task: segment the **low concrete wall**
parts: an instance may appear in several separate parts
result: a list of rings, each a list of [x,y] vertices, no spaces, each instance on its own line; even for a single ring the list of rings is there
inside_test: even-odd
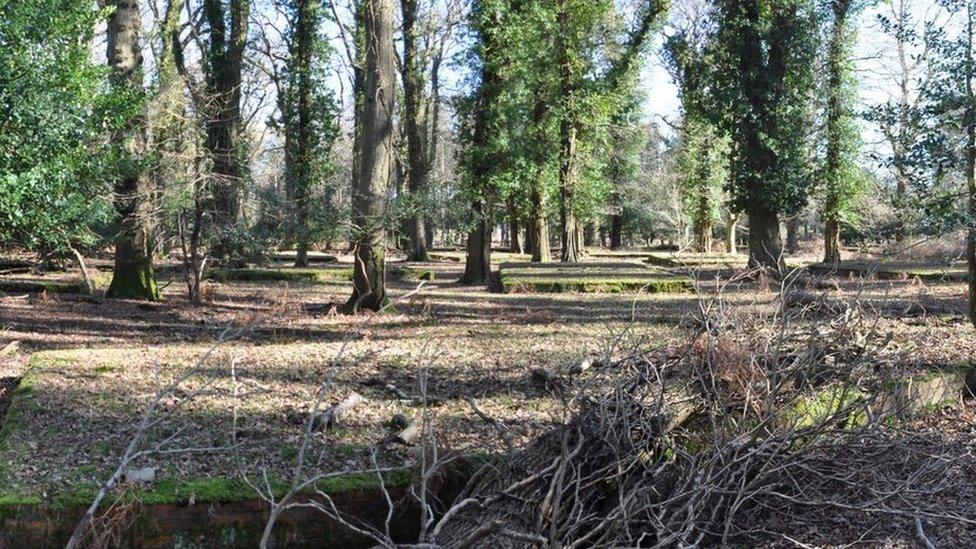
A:
[[[98,532],[110,537],[108,543],[110,547],[177,548],[257,547],[269,514],[267,503],[258,499],[239,502],[133,506],[109,516],[112,527],[101,526]],[[64,547],[84,509],[54,510],[41,506],[22,506],[8,511],[0,520],[0,549],[27,548],[34,549]],[[299,508],[284,513],[276,524],[273,538],[275,547],[315,547],[351,549],[376,545],[368,539],[352,532],[313,509]],[[330,495],[340,511],[382,531],[387,514],[387,506],[381,492],[376,489],[361,489]],[[391,523],[391,532],[395,540],[404,542],[415,541],[419,526],[419,508],[402,488],[391,489],[397,511]]]

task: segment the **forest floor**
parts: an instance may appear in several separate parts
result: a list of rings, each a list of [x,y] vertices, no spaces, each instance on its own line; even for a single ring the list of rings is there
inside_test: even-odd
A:
[[[0,353],[0,417],[4,414],[14,379],[23,379],[31,402],[9,415],[1,444],[0,489],[11,494],[69,498],[87,494],[115,466],[142,413],[160,386],[188,374],[178,390],[159,404],[171,416],[150,439],[161,440],[174,433],[173,448],[220,448],[233,445],[233,450],[142,459],[138,465],[157,467],[159,477],[186,480],[268,473],[276,479],[287,479],[304,431],[303,419],[324,381],[331,380],[322,408],[333,405],[355,392],[364,398],[355,413],[327,431],[315,432],[312,447],[318,467],[329,471],[370,467],[370,448],[377,447],[382,465],[408,465],[416,456],[410,447],[391,441],[391,421],[398,413],[414,422],[428,416],[442,450],[494,452],[504,448],[499,428],[518,446],[563,421],[567,407],[534,371],[573,366],[621,347],[682,345],[691,337],[689,318],[700,304],[696,293],[497,293],[456,283],[464,265],[445,252],[429,268],[436,271],[432,282],[395,281],[388,286],[394,304],[389,312],[351,317],[334,312],[350,294],[350,282],[206,282],[206,305],[188,304],[176,265],[161,266],[164,301],[155,304],[104,300],[59,293],[0,294],[0,350],[13,341],[18,345]],[[810,291],[826,302],[856,298],[877,313],[878,327],[908,359],[896,367],[907,372],[971,364],[976,354],[976,333],[964,319],[965,287],[961,281],[836,277],[831,284]],[[862,530],[856,517],[837,513],[807,524],[798,521],[795,542],[829,546],[849,543],[914,546],[913,523]],[[953,469],[961,484],[976,486],[976,432],[970,403],[963,402],[933,411],[914,422],[918,430],[937,434],[956,447],[965,466]],[[703,297],[720,293],[730,303],[759,308],[770,305],[776,294],[767,283],[750,280],[731,281],[727,267],[690,270]],[[962,525],[943,546],[974,546],[973,527]],[[792,546],[794,542],[770,540],[772,545]],[[632,260],[602,256],[599,261]],[[473,408],[495,420],[487,423]]]

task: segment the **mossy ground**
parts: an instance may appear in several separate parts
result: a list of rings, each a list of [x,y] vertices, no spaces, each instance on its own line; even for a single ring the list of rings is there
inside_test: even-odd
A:
[[[112,458],[98,462],[83,454],[91,448],[103,448],[108,454],[115,455],[117,444],[95,442],[89,447],[65,445],[65,441],[55,433],[38,431],[37,415],[43,413],[35,401],[38,385],[43,386],[45,378],[67,369],[84,353],[79,351],[37,353],[32,357],[13,399],[0,432],[0,517],[19,512],[24,507],[43,506],[54,510],[84,508],[96,497],[100,482],[109,477],[114,466]],[[150,487],[118,490],[120,497],[137,500],[144,504],[175,504],[189,502],[227,502],[253,500],[258,496],[242,478],[233,476],[189,477],[162,477]],[[41,460],[41,453],[72,451],[72,459],[68,461],[76,470],[60,470],[55,475],[62,480],[53,484],[15,481],[33,461]],[[309,492],[337,493],[378,488],[381,482],[375,473],[351,473],[322,480],[308,488]],[[412,473],[409,467],[383,474],[386,486],[403,486],[411,481]],[[289,483],[274,474],[268,481],[273,493],[279,497],[288,491]],[[113,371],[103,364],[95,369],[107,372]],[[265,478],[255,478],[251,481],[264,485]],[[224,470],[221,474],[232,474],[233,470]]]

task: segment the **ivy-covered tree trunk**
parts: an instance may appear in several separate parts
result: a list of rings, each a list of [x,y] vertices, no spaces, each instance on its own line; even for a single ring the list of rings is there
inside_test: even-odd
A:
[[[836,218],[831,217],[825,221],[824,236],[824,263],[836,263],[841,261],[842,257],[841,253],[840,224]]]
[[[754,202],[749,205],[747,212],[749,220],[749,248],[750,252],[749,265],[752,269],[763,267],[777,270],[781,267],[782,251],[782,241],[780,233],[780,225],[778,213],[768,210],[763,204]]]
[[[424,64],[420,49],[421,34],[418,24],[418,0],[401,0],[403,27],[403,66],[402,70],[404,123],[407,142],[408,172],[407,189],[413,199],[424,198],[429,185],[429,175],[431,170],[428,137],[428,129],[426,123]],[[408,257],[410,261],[429,262],[424,226],[424,214],[419,204],[415,203],[415,207],[407,221],[407,229],[409,240]]]
[[[794,254],[798,252],[799,246],[799,221],[797,216],[791,216],[786,222],[787,241],[786,242],[786,252],[789,254]]]
[[[976,85],[974,81],[976,77],[976,52],[974,52],[974,40],[976,33],[976,22],[974,22],[974,8],[971,2],[967,7],[966,48],[967,57],[965,82],[967,98],[967,106],[965,115],[967,139],[966,148],[966,174],[968,197],[968,232],[965,252],[968,266],[968,302],[967,306],[968,318],[976,328]]]
[[[140,165],[145,153],[147,127],[144,115],[138,115],[128,122],[123,139],[129,162],[125,172],[115,185],[115,203],[118,216],[113,277],[107,292],[109,298],[131,298],[156,300],[160,298],[153,268],[151,238],[153,214],[153,181],[143,173]],[[107,53],[113,85],[121,92],[130,92],[133,96],[130,100],[137,100],[142,90],[142,53],[139,39],[141,22],[139,2],[134,0],[117,0],[113,2],[115,8],[107,26]]]
[[[472,181],[471,185],[473,224],[467,235],[467,257],[461,282],[467,284],[486,284],[490,282],[491,264],[491,251],[494,205],[497,195],[493,176],[498,170],[499,155],[496,150],[495,136],[500,131],[502,122],[498,117],[499,102],[502,96],[504,85],[501,69],[505,61],[503,57],[503,46],[499,39],[504,20],[503,3],[484,2],[479,4],[475,17],[480,37],[479,53],[481,64],[481,80],[475,105],[474,124],[471,141],[472,163],[469,168]]]
[[[241,212],[244,180],[247,172],[240,136],[241,125],[242,69],[247,39],[250,8],[250,0],[229,0],[230,31],[228,35],[227,20],[223,0],[204,0],[203,8],[210,30],[210,39],[205,73],[208,98],[205,145],[212,162],[212,205],[213,229],[219,233],[214,235],[213,257],[227,260],[237,253],[236,235]]]
[[[560,197],[561,239],[561,262],[579,262],[582,258],[582,251],[579,238],[580,226],[574,209],[575,201],[575,189],[578,177],[576,157],[577,153],[577,141],[576,128],[569,119],[562,122],[561,137]]]
[[[845,168],[845,147],[849,148],[851,136],[846,135],[850,107],[846,104],[847,94],[845,78],[848,61],[847,57],[849,36],[848,22],[853,0],[834,0],[831,4],[833,19],[831,30],[827,62],[828,80],[827,124],[827,142],[825,164],[825,198],[823,216],[825,226],[824,243],[824,263],[835,263],[841,261],[840,223],[843,209],[853,191],[854,187],[850,179],[855,175]]]
[[[707,183],[708,179],[702,179],[702,188],[698,188],[698,202],[695,214],[695,250],[701,253],[707,253],[711,251],[712,247],[713,232],[712,215],[712,209],[710,201],[710,189]]]
[[[394,103],[396,92],[393,34],[394,16],[393,0],[365,0],[361,6],[364,30],[365,62],[362,81],[363,89],[356,92],[362,99],[362,115],[357,126],[361,150],[357,151],[360,171],[352,198],[352,217],[355,234],[353,293],[349,301],[349,307],[354,313],[362,308],[377,311],[386,305],[385,274],[384,228],[387,194],[393,183],[394,175]]]
[[[558,0],[559,37],[557,49],[560,53],[559,64],[559,98],[562,104],[560,127],[560,158],[559,185],[561,233],[561,262],[579,262],[582,258],[579,234],[581,229],[575,211],[576,201],[575,194],[579,176],[578,169],[578,130],[575,122],[576,64],[571,56],[571,47],[565,41],[570,25],[571,9],[566,0]]]
[[[310,206],[309,202],[311,189],[315,140],[313,124],[313,89],[312,66],[319,21],[319,3],[315,0],[297,0],[294,12],[295,19],[290,46],[288,96],[283,103],[282,113],[285,127],[285,179],[286,195],[294,215],[292,227],[296,250],[295,267],[309,267],[308,253],[310,248]]]
[[[805,201],[810,178],[806,150],[809,131],[808,106],[811,88],[815,29],[811,2],[762,2],[755,0],[724,0],[717,3],[717,31],[714,39],[716,50],[728,56],[731,63],[719,71],[715,88],[726,101],[722,123],[733,140],[731,162],[733,209],[745,211],[749,218],[749,265],[780,271],[782,266],[779,215],[792,215],[801,209]]]

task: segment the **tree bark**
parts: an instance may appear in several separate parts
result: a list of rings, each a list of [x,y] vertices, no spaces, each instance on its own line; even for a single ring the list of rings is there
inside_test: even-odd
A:
[[[737,245],[737,228],[740,217],[740,214],[736,212],[729,212],[727,222],[726,249],[727,253],[732,254],[738,254]]]
[[[967,314],[972,324],[976,327],[976,111],[974,81],[976,69],[976,59],[974,59],[973,43],[976,32],[976,24],[974,24],[974,10],[972,4],[968,4],[967,15],[967,55],[966,88],[968,102],[966,111],[967,129],[967,145],[966,149],[967,163],[967,186],[969,202],[968,207],[968,229],[966,251],[968,269],[968,293]]]
[[[825,223],[824,242],[825,246],[824,259],[824,263],[836,263],[842,260],[839,222],[835,219],[827,219]]]
[[[129,121],[122,140],[132,165],[115,184],[115,204],[118,216],[118,230],[115,240],[115,256],[113,277],[106,295],[111,298],[131,298],[156,300],[160,297],[153,268],[151,238],[153,214],[153,181],[137,167],[146,151],[147,130],[145,115],[140,115]],[[107,26],[107,54],[112,73],[112,84],[120,88],[127,88],[139,94],[142,90],[142,54],[139,39],[141,22],[139,1],[134,0],[114,0],[115,9]]]
[[[786,221],[787,235],[787,242],[786,247],[787,253],[794,254],[798,252],[799,244],[798,240],[799,238],[799,221],[797,216],[792,216]]]
[[[408,193],[415,199],[424,199],[428,188],[431,166],[428,139],[427,117],[424,97],[425,83],[423,58],[420,51],[420,31],[417,23],[418,13],[418,0],[401,0],[403,24],[403,62],[402,67],[404,124],[407,141],[408,173],[407,185]],[[409,240],[408,260],[412,261],[427,262],[429,258],[425,236],[424,217],[421,204],[414,203],[412,212],[407,221]]]
[[[309,200],[311,186],[314,139],[313,130],[312,80],[311,75],[316,35],[319,21],[318,3],[313,0],[298,0],[291,49],[290,69],[293,75],[289,84],[290,101],[282,101],[282,110],[285,126],[285,177],[286,195],[294,213],[293,235],[296,247],[296,267],[309,267],[308,251],[310,247]]]
[[[701,188],[699,188],[699,198],[697,210],[695,216],[695,248],[698,253],[707,253],[711,251],[712,247],[713,231],[711,207],[707,179],[703,179]]]
[[[575,116],[576,75],[569,54],[570,44],[565,44],[563,38],[568,31],[564,30],[557,41],[558,46],[557,51],[561,52],[559,63],[559,98],[563,105],[560,126],[560,160],[559,183],[560,187],[561,257],[562,262],[579,262],[582,258],[582,251],[577,233],[581,230],[575,212],[575,192],[578,181],[577,150],[577,130]],[[559,28],[564,29],[569,26],[571,14],[566,0],[558,0],[558,14]]]
[[[534,178],[531,182],[531,186],[529,194],[530,210],[527,231],[527,238],[528,250],[532,257],[530,261],[539,263],[551,261],[551,252],[549,238],[548,218],[544,195],[546,151],[541,154],[537,155]],[[533,125],[532,129],[537,146],[545,147],[548,140],[544,127],[546,119],[549,113],[549,104],[543,89],[537,89],[533,111]]]
[[[532,234],[530,251],[532,256],[531,262],[544,263],[551,261],[551,251],[549,237],[548,217],[546,213],[540,189],[536,185],[531,191],[530,199],[532,211],[530,222],[530,231]]]
[[[205,71],[209,104],[206,108],[206,130],[205,147],[211,156],[212,166],[212,208],[213,226],[217,232],[211,256],[229,261],[238,252],[236,240],[241,211],[243,184],[247,172],[240,137],[241,124],[242,70],[248,31],[250,0],[229,0],[230,32],[228,36],[225,10],[222,0],[204,0],[203,8],[210,28],[210,42],[207,54],[208,67]]]
[[[363,100],[361,121],[356,130],[362,133],[358,142],[362,148],[358,152],[360,172],[352,199],[355,240],[354,289],[348,304],[354,313],[363,308],[378,311],[387,304],[385,288],[384,218],[386,211],[387,194],[394,180],[394,103],[396,92],[393,34],[394,16],[393,0],[366,0],[361,4],[364,29],[365,63],[360,96]]]
[[[509,221],[509,248],[512,253],[521,254],[523,250],[520,237],[521,224],[519,219],[518,210],[513,197],[508,200],[507,206]]]
[[[491,207],[486,204],[479,202],[473,205],[473,209],[477,218],[475,225],[468,234],[467,243],[466,265],[461,281],[465,284],[489,284],[491,273],[490,267],[491,263],[492,218]]]
[[[481,77],[471,146],[476,152],[472,169],[472,212],[474,216],[474,225],[468,233],[466,265],[460,281],[467,284],[485,284],[490,281],[493,216],[494,203],[497,196],[492,176],[498,168],[499,160],[494,148],[493,132],[498,131],[497,110],[503,87],[503,78],[499,71],[499,51],[502,45],[498,43],[498,34],[503,23],[503,13],[496,8],[482,15],[480,33]]]
[[[611,193],[610,200],[611,212],[609,218],[609,245],[611,250],[619,250],[622,246],[622,235],[623,225],[622,204],[621,196],[619,191],[615,191]]]
[[[825,163],[826,195],[823,214],[825,226],[824,241],[824,263],[835,263],[841,260],[840,228],[843,188],[846,183],[840,179],[844,176],[842,169],[843,138],[840,127],[846,108],[843,96],[845,56],[845,41],[852,0],[835,0],[832,4],[834,19],[831,32],[827,63],[828,79],[827,124],[827,142]]]
[[[560,207],[561,229],[561,261],[574,263],[582,260],[582,253],[579,236],[580,226],[574,210],[575,196],[575,188],[577,177],[576,169],[577,139],[575,126],[568,120],[564,120],[562,126],[562,149],[560,175]]]
[[[777,271],[781,269],[782,247],[778,214],[769,210],[760,204],[751,203],[748,211],[749,221],[749,247],[750,251],[749,266],[753,268],[769,268]]]

